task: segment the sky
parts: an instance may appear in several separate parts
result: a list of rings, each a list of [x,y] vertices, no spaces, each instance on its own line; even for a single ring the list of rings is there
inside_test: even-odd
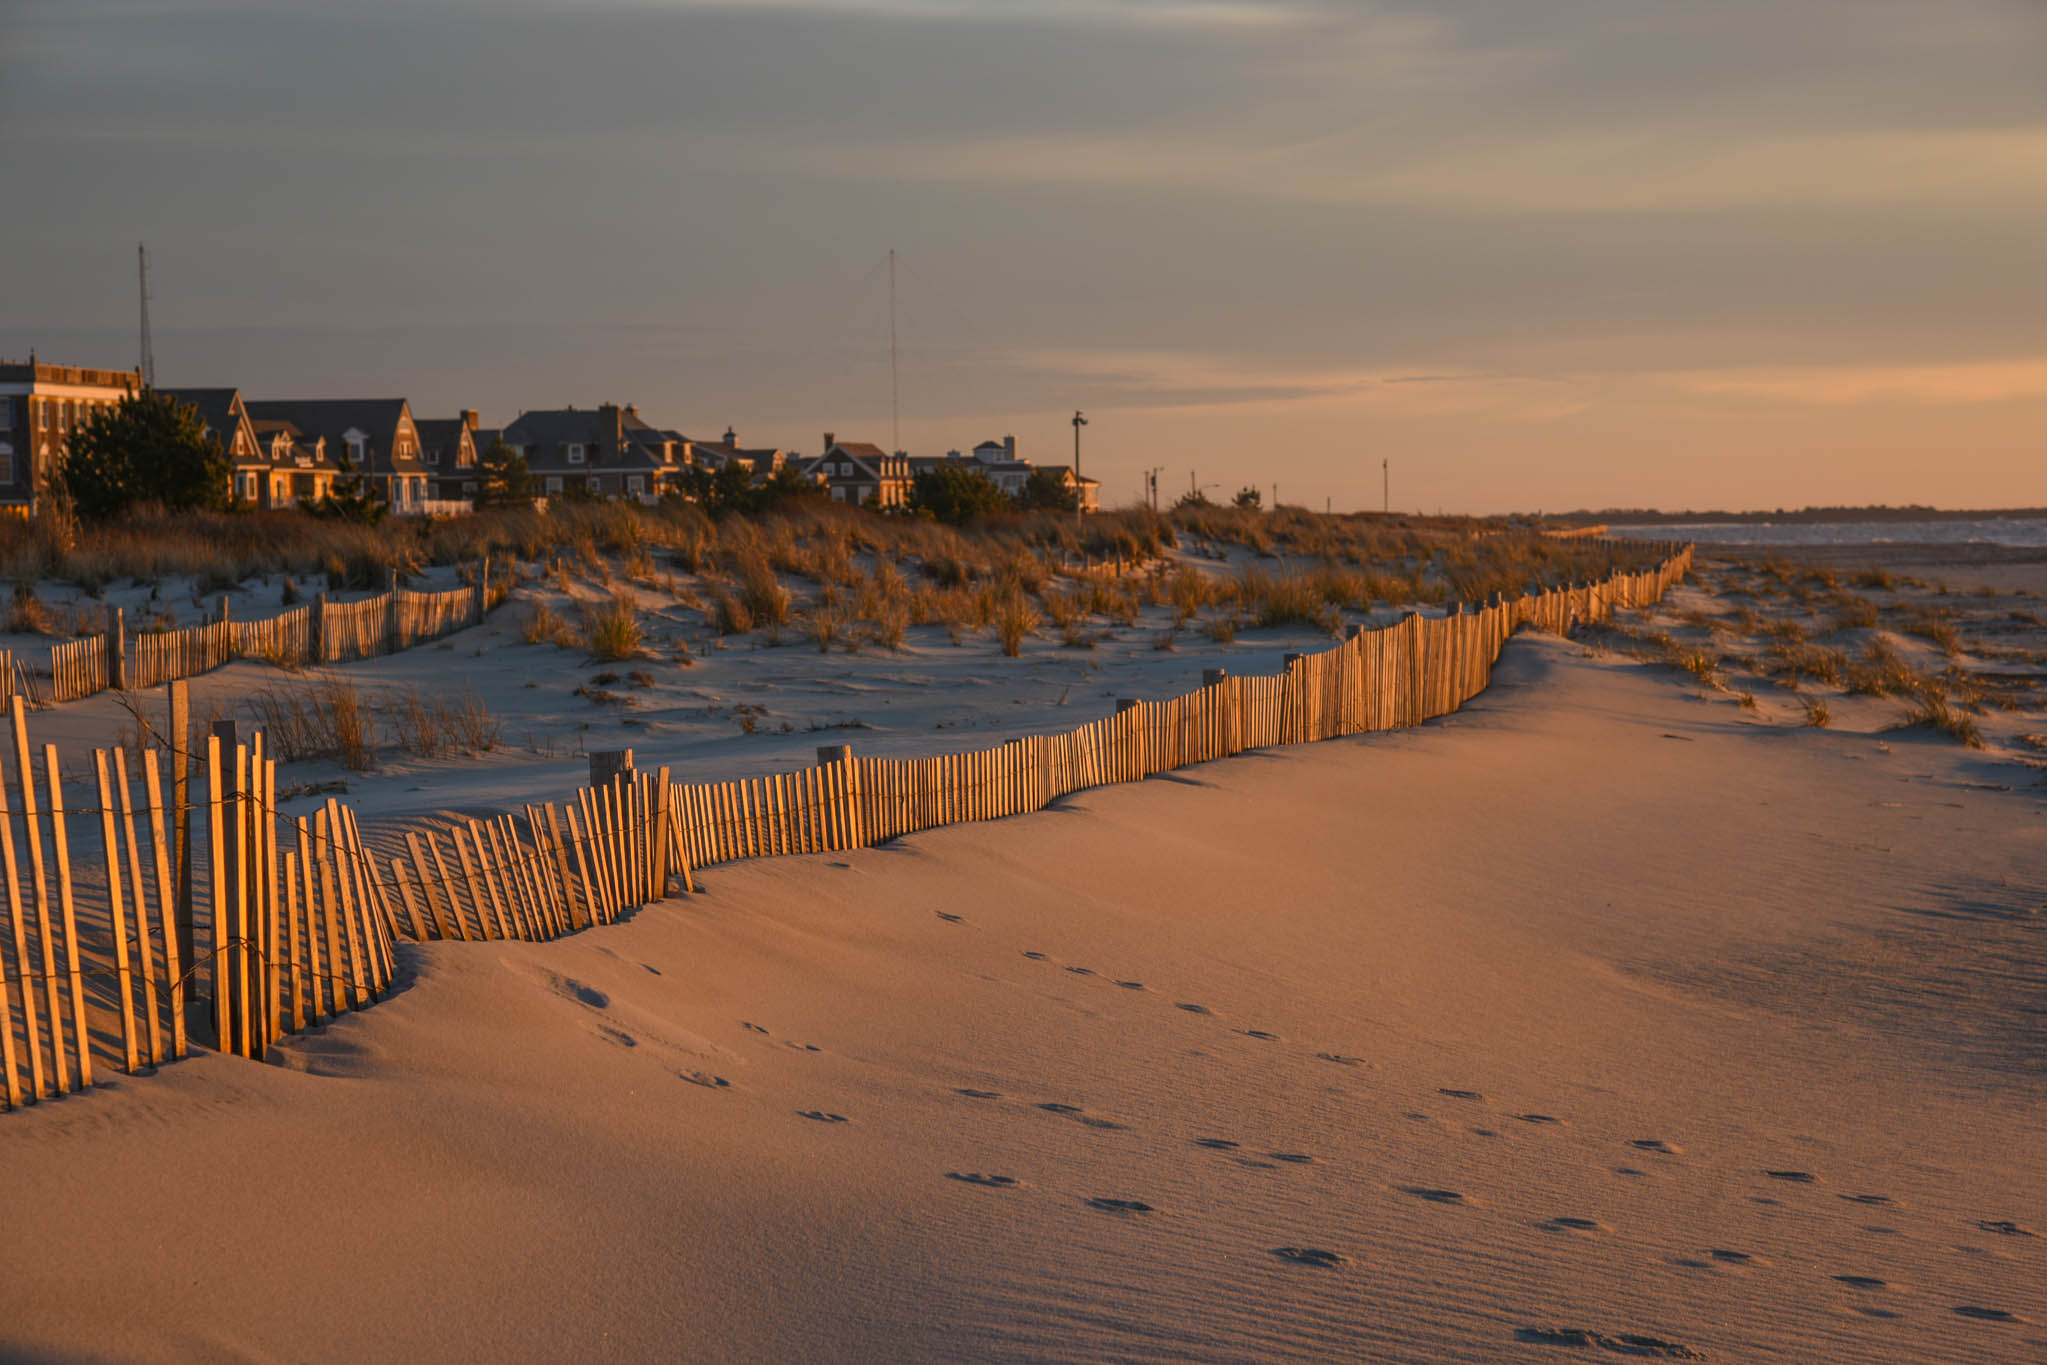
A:
[[[1623,506],[1770,508],[1818,503],[2047,505],[2047,0],[1388,0],[641,0],[0,0],[0,356],[130,367],[137,358],[135,244],[148,241],[158,382],[240,386],[250,397],[405,396],[423,418],[629,401],[662,427],[813,452],[824,434],[891,444],[891,250],[900,446],[927,455],[1014,433],[1024,459],[1071,460],[1074,410],[1086,411],[1081,460],[1111,505],[1134,501],[1150,468],[1165,492],[1257,488],[1295,504],[1479,513]]]

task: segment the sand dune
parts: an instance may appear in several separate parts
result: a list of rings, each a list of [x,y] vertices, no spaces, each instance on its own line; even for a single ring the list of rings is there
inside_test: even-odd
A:
[[[292,1040],[266,1068],[209,1055],[0,1122],[7,1214],[0,1242],[0,1346],[23,1359],[1354,1360],[1672,1359],[2012,1361],[2047,1357],[2047,1178],[2039,1134],[2047,1071],[2041,896],[2047,809],[2016,773],[1937,740],[1775,729],[1696,701],[1668,675],[1524,635],[1478,702],[1425,728],[1261,754],[1079,796],[1033,817],[936,831],[880,849],[712,869],[702,894],[557,943],[407,947],[408,987],[371,1011]]]

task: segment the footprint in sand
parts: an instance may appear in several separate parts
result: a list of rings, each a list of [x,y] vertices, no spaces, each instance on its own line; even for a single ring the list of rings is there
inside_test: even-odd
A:
[[[1318,1248],[1280,1247],[1273,1249],[1272,1254],[1288,1262],[1322,1268],[1338,1268],[1350,1264],[1349,1258],[1333,1251]]]
[[[1050,961],[1049,956],[1043,952],[1026,950],[1022,954],[1025,958],[1037,961]]]
[[[1281,1041],[1280,1036],[1267,1031],[1255,1029],[1244,1029],[1236,1031],[1244,1036],[1267,1041]]]
[[[1065,969],[1070,973],[1086,976],[1090,976],[1095,975],[1093,969],[1082,966],[1069,966]]]
[[[1709,1250],[1707,1254],[1712,1260],[1724,1264],[1742,1266],[1764,1264],[1762,1259],[1749,1253],[1736,1250],[1718,1248]]]
[[[1144,991],[1148,989],[1143,982],[1132,980],[1119,980],[1114,983],[1124,989],[1136,991]]]
[[[1552,1218],[1539,1225],[1549,1230],[1561,1230],[1590,1232],[1603,1230],[1602,1225],[1590,1218],[1568,1216]]]
[[[1631,1141],[1630,1145],[1636,1149],[1666,1155],[1681,1155],[1682,1149],[1676,1145],[1657,1139],[1639,1139]]]
[[[1017,1178],[1005,1175],[976,1172],[949,1172],[946,1178],[960,1182],[990,1188],[1017,1188],[1021,1183]]]
[[[1001,1092],[969,1088],[959,1088],[956,1093],[966,1097],[977,1099],[997,1099],[1002,1097]]]
[[[1973,1305],[1962,1305],[1953,1307],[1954,1314],[1975,1320],[1991,1322],[2017,1323],[2027,1321],[2018,1315],[2007,1310]]]
[[[1176,1008],[1190,1013],[1202,1015],[1209,1015],[1213,1012],[1207,1007],[1196,1003],[1181,1002],[1176,1004]]]
[[[1887,1288],[1888,1284],[1885,1280],[1876,1277],[1850,1274],[1833,1275],[1836,1281],[1853,1288],[1867,1290],[1877,1290]]]
[[[748,1021],[741,1021],[742,1028],[748,1031],[765,1036],[769,1036],[769,1030],[763,1027]]]
[[[650,964],[642,963],[643,969],[649,973],[658,976],[662,975],[661,971]]]
[[[1318,1059],[1345,1066],[1355,1066],[1366,1065],[1363,1059],[1353,1056],[1329,1052],[1319,1052],[1315,1054]]]
[[[964,922],[964,917],[958,914],[942,911],[935,911],[936,916],[942,920],[951,923],[960,923]]]
[[[1818,1178],[1812,1173],[1794,1170],[1766,1170],[1762,1173],[1771,1179],[1794,1183],[1816,1183]]]
[[[1587,1329],[1571,1328],[1523,1328],[1516,1331],[1516,1339],[1524,1343],[1582,1348],[1601,1348],[1614,1354],[1685,1360],[1705,1360],[1704,1355],[1687,1347],[1655,1337],[1638,1334],[1617,1334],[1611,1336]]]
[[[1037,1105],[1041,1110],[1067,1117],[1072,1117],[1086,1126],[1100,1130],[1119,1131],[1124,1129],[1125,1125],[1113,1121],[1088,1114],[1080,1107],[1061,1103],[1051,1102]]]
[[[2014,1221],[2008,1220],[1984,1220],[1975,1224],[1982,1230],[2008,1236],[2031,1237],[2036,1235],[2029,1229]]]
[[[1108,1197],[1096,1197],[1085,1200],[1090,1206],[1100,1210],[1118,1213],[1135,1214],[1143,1214],[1155,1212],[1154,1207],[1142,1201]]]
[[[1866,1205],[1889,1205],[1894,1202],[1890,1197],[1878,1194],[1839,1195],[1843,1201]]]
[[[1433,1203],[1465,1206],[1470,1203],[1461,1192],[1446,1189],[1425,1187],[1399,1187],[1403,1192]]]
[[[1438,1093],[1445,1096],[1462,1100],[1473,1101],[1482,1101],[1484,1097],[1480,1092],[1470,1090],[1446,1088],[1439,1088]]]
[[[1311,1154],[1271,1152],[1266,1155],[1276,1161],[1295,1165],[1313,1164],[1315,1159]]]
[[[1561,1125],[1564,1121],[1554,1116],[1538,1113],[1525,1113],[1512,1115],[1516,1120],[1526,1123],[1540,1125]]]
[[[849,1121],[845,1116],[827,1111],[817,1110],[810,1110],[806,1111],[798,1111],[800,1116],[815,1121],[830,1123],[844,1123]]]
[[[725,1078],[701,1070],[676,1071],[677,1078],[689,1083],[707,1088],[730,1088],[731,1082]]]
[[[1241,1146],[1237,1141],[1219,1138],[1195,1138],[1192,1144],[1206,1149],[1222,1151],[1234,1150]]]
[[[597,1031],[601,1037],[629,1049],[638,1047],[637,1039],[631,1034],[623,1030],[607,1025],[599,1025]]]

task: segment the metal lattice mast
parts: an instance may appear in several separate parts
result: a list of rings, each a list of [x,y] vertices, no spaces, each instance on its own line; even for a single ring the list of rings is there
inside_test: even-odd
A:
[[[148,260],[144,244],[138,242],[138,262],[140,309],[139,369],[144,388],[154,388],[153,346],[149,313],[150,295],[148,277]]]

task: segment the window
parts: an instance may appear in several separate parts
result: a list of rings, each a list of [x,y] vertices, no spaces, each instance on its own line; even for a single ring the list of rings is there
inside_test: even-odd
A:
[[[0,484],[12,484],[14,480],[14,471],[13,467],[14,459],[12,447],[9,443],[0,442]]]
[[[586,449],[584,445],[579,443],[572,443],[567,446],[567,463],[577,464],[584,463],[586,456]]]
[[[253,473],[244,473],[239,476],[240,490],[240,495],[243,499],[253,502],[258,498],[258,488],[257,475]]]
[[[586,476],[585,487],[587,492],[594,495],[601,493],[601,477],[596,475]]]
[[[547,476],[545,483],[545,491],[550,495],[556,495],[563,492],[564,482],[562,476]]]
[[[478,486],[477,482],[473,480],[465,480],[460,485],[462,494],[466,496],[472,496],[477,492]]]
[[[10,397],[0,396],[0,430],[10,430],[14,428],[15,422],[15,400]]]
[[[37,405],[39,428],[45,431],[49,430],[51,423],[51,411],[53,404],[47,400]]]
[[[424,463],[431,465],[438,466],[440,462],[439,457],[439,447],[422,451],[422,459]]]
[[[627,477],[627,492],[633,495],[642,495],[644,491],[644,478],[636,475]]]

